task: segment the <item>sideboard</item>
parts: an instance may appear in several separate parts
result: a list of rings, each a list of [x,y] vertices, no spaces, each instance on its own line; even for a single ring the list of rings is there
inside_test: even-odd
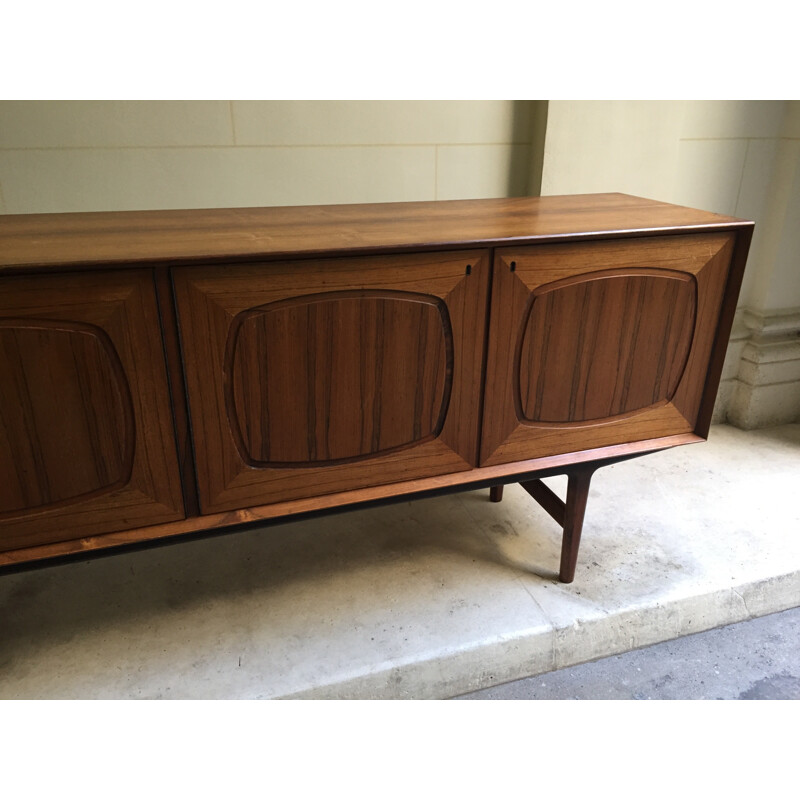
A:
[[[560,580],[572,581],[592,472],[614,461],[706,439],[754,223],[622,194],[553,197],[279,208],[5,215],[0,222],[0,565],[7,569],[300,515],[455,490],[490,488],[490,500],[500,501],[504,483],[519,482],[564,528]],[[566,501],[558,497],[540,479],[553,474],[569,475]]]

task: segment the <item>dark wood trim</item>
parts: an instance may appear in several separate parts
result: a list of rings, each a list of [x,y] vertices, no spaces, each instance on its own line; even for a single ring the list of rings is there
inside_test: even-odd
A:
[[[737,231],[736,239],[720,314],[711,352],[711,358],[706,374],[706,379],[694,431],[704,439],[708,437],[712,416],[734,318],[745,266],[755,224],[751,222]]]
[[[179,331],[171,276],[166,268],[160,267],[153,270],[162,332],[162,338],[173,417],[185,512],[188,517],[197,516],[200,512],[198,500],[194,457],[179,335]]]
[[[479,393],[478,408],[478,428],[473,463],[477,465],[480,461],[484,424],[483,424],[486,395],[485,391],[488,359],[489,355],[489,336],[492,302],[492,294],[494,282],[495,256],[495,250],[491,248],[488,253],[489,266],[488,271],[488,285],[485,312],[483,350],[481,359],[480,378],[480,386],[485,388]],[[498,487],[500,494],[495,502],[499,502],[502,497],[502,487]]]

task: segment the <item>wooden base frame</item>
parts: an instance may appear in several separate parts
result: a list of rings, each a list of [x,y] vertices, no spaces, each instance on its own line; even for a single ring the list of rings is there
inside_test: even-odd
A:
[[[501,502],[505,483],[519,483],[564,527],[560,581],[569,584],[574,578],[581,532],[591,476],[599,468],[646,455],[677,445],[704,441],[694,436],[681,442],[649,441],[650,449],[563,466],[553,466],[502,475],[503,484],[496,483],[499,476],[487,476],[452,484],[414,490],[399,494],[391,493],[325,507],[302,507],[291,513],[270,515],[266,506],[262,511],[263,516],[251,512],[249,517],[242,518],[235,514],[217,515],[221,518],[204,517],[152,528],[153,538],[142,538],[141,531],[123,532],[116,541],[111,536],[83,539],[75,550],[75,543],[65,542],[62,550],[58,545],[0,554],[0,575],[31,571],[47,567],[167,546],[174,543],[231,534],[268,526],[390,504],[489,488],[491,502]],[[543,484],[541,478],[567,474],[570,479],[566,504]]]
[[[519,481],[519,485],[562,527],[563,533],[559,575],[559,581],[566,584],[574,581],[580,542],[591,480],[596,470],[603,466],[637,457],[638,454],[605,460],[580,464],[559,473],[568,475],[568,484],[566,500],[561,500],[542,480],[540,476]],[[490,488],[490,502],[501,502],[503,495],[504,485],[495,485]]]

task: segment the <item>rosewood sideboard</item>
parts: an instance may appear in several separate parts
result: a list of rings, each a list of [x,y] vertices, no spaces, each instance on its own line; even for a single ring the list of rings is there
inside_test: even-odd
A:
[[[12,215],[0,217],[0,566],[9,569],[306,514],[462,489],[489,488],[491,500],[501,500],[503,484],[517,481],[564,527],[560,580],[573,580],[591,474],[606,463],[706,439],[753,227],[749,221],[619,194],[281,208]],[[569,475],[566,501],[560,500],[540,479],[553,474]]]

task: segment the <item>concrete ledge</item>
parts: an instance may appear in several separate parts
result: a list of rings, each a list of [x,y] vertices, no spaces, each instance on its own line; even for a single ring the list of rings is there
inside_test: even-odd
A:
[[[800,424],[748,432],[715,425],[708,443],[674,449],[603,469],[594,478],[575,583],[565,587],[557,581],[559,529],[520,487],[509,486],[502,504],[488,503],[488,492],[475,492],[363,511],[0,578],[0,698],[443,698],[800,605],[800,508],[796,496],[800,457]],[[560,493],[563,479],[547,480]]]

